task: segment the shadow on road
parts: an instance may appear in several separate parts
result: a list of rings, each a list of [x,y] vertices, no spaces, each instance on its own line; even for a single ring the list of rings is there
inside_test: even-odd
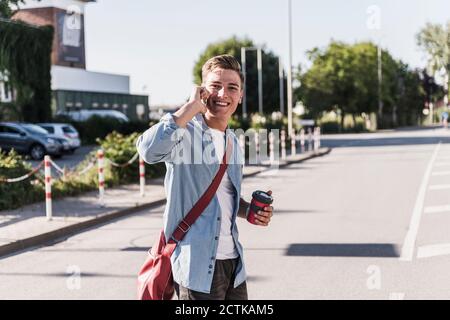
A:
[[[322,257],[368,257],[391,258],[395,258],[399,257],[397,250],[396,245],[392,244],[291,244],[286,252],[286,256],[299,256]]]

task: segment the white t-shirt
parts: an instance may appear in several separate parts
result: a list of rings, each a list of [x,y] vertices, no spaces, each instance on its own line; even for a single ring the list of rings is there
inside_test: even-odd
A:
[[[222,214],[221,219],[221,226],[218,247],[216,259],[221,260],[238,258],[238,254],[231,234],[232,218],[234,206],[234,188],[230,180],[227,172],[225,172],[217,191],[217,195]],[[210,129],[212,134],[216,155],[221,163],[225,150],[225,132],[214,129]]]

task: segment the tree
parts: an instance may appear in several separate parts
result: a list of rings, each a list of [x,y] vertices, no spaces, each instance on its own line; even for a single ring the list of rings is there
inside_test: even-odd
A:
[[[354,116],[364,113],[369,114],[378,110],[377,48],[374,44],[365,42],[350,45],[340,42],[331,42],[329,46],[322,50],[315,48],[307,53],[312,63],[311,67],[304,73],[297,75],[302,85],[295,90],[296,98],[303,101],[314,118],[319,118],[323,111],[339,110],[341,114],[341,127],[342,129],[345,115],[350,114]],[[400,122],[405,125],[411,123],[416,124],[421,110],[422,98],[413,103],[413,98],[424,93],[420,91],[420,77],[409,70],[407,65],[394,59],[387,51],[382,50],[382,66],[383,78],[381,90],[381,97],[384,105],[382,117],[378,119],[378,124],[382,123],[386,127],[396,127]],[[413,116],[408,115],[412,110]]]
[[[263,109],[265,113],[279,110],[279,85],[278,58],[272,52],[268,51],[263,48],[262,58],[263,94]],[[194,66],[193,72],[194,80],[197,85],[201,84],[201,69],[204,63],[209,59],[214,56],[222,54],[228,54],[232,55],[241,61],[241,47],[255,47],[253,41],[247,38],[241,39],[234,36],[228,39],[214,43],[208,45],[206,49],[201,54]],[[246,51],[246,87],[247,107],[248,113],[258,112],[258,79],[256,51]],[[286,101],[286,94],[284,94],[285,99]],[[285,83],[284,88],[287,88]]]
[[[17,112],[20,116],[20,120],[30,122],[42,122],[49,121],[51,117],[51,75],[50,71],[51,65],[51,54],[53,37],[54,31],[52,26],[34,27],[20,21],[13,21],[5,19],[0,19],[0,73],[8,75],[8,81],[14,90],[15,94],[15,98],[13,103]]]
[[[341,127],[343,127],[344,118],[346,114],[357,114],[363,112],[370,112],[375,110],[377,106],[376,59],[376,51],[368,44],[360,44],[354,47],[345,44],[340,42],[332,42],[324,51],[316,48],[308,52],[308,58],[312,61],[312,65],[310,69],[300,76],[301,87],[295,91],[297,98],[304,100],[305,105],[310,108],[314,117],[318,117],[323,111],[330,111],[334,109],[340,110],[341,114]]]
[[[417,44],[428,54],[428,72],[430,76],[435,76],[438,72],[442,73],[444,81],[445,100],[445,104],[448,105],[448,91],[450,68],[450,22],[449,20],[447,27],[436,24],[429,23],[417,34]]]
[[[17,8],[20,3],[24,3],[24,0],[0,0],[0,18],[7,18],[11,17],[12,13],[13,13],[12,6]]]

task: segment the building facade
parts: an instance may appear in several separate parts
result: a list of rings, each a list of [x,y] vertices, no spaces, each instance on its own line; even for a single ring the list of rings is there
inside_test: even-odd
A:
[[[55,31],[53,42],[51,59],[52,63],[51,71],[52,79],[51,85],[53,94],[52,103],[52,113],[88,109],[105,109],[121,111],[132,120],[148,121],[149,117],[149,109],[148,96],[130,94],[130,76],[106,73],[94,72],[86,70],[84,13],[86,4],[95,0],[27,0],[13,16],[12,19],[20,20],[33,25],[52,25]]]

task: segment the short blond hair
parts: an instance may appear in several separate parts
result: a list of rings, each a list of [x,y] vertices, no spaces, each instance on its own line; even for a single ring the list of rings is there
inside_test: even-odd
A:
[[[202,80],[204,80],[209,72],[211,72],[217,68],[228,70],[233,70],[237,72],[241,80],[241,87],[243,87],[244,81],[244,77],[242,73],[240,64],[236,58],[232,55],[224,54],[225,55],[220,55],[213,57],[206,61],[202,68]]]

